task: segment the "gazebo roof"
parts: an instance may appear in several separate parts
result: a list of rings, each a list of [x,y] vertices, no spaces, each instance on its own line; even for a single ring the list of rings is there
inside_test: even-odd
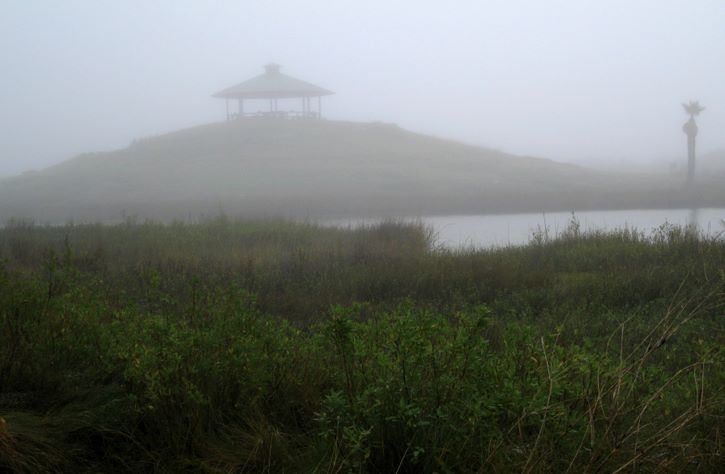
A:
[[[334,92],[304,81],[292,77],[279,72],[280,66],[273,63],[265,66],[266,72],[263,74],[255,77],[236,85],[215,93],[213,96],[218,98],[233,99],[264,99],[324,96],[334,94]]]

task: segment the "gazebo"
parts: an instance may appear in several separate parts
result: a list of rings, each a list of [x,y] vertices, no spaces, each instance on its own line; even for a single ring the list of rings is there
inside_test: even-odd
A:
[[[321,97],[333,94],[334,92],[290,76],[280,73],[280,65],[272,63],[265,66],[265,73],[216,93],[212,97],[224,99],[226,103],[226,111],[227,119],[249,117],[309,118],[321,118]],[[301,110],[280,110],[277,103],[281,99],[301,99]],[[245,111],[245,100],[268,100],[268,110]],[[230,112],[229,101],[238,101],[238,113]],[[313,98],[317,98],[316,110],[314,111],[311,103]]]

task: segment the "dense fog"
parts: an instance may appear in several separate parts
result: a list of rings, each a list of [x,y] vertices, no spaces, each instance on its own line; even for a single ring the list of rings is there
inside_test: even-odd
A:
[[[0,56],[3,72],[0,76],[0,177],[45,167],[83,152],[122,148],[134,139],[224,119],[224,104],[210,94],[261,73],[263,65],[272,61],[282,64],[282,71],[336,91],[324,104],[327,119],[390,122],[411,130],[510,152],[595,166],[633,169],[668,169],[673,161],[684,160],[685,140],[680,127],[687,118],[679,104],[695,98],[708,108],[700,117],[699,149],[704,153],[725,147],[725,1],[522,1],[500,2],[460,1],[448,5],[438,1],[212,1],[26,1],[3,2],[0,18]]]

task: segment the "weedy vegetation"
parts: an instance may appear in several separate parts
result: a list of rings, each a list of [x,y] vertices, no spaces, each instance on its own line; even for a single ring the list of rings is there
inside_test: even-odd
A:
[[[434,235],[422,224],[393,222],[353,229],[326,228],[311,224],[275,221],[237,221],[222,217],[202,223],[135,223],[46,227],[11,221],[0,233],[0,470],[14,472],[298,472],[323,473],[572,472],[722,472],[725,405],[724,329],[725,242],[667,225],[648,235],[632,230],[584,233],[575,222],[556,240],[539,231],[525,247],[453,251],[436,247]]]

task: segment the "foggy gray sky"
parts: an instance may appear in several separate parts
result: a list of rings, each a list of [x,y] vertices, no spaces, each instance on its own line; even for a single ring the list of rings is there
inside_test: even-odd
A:
[[[0,176],[51,165],[81,152],[125,147],[132,139],[224,119],[224,102],[210,98],[210,94],[262,72],[262,65],[271,61],[282,64],[284,72],[337,91],[323,103],[327,119],[395,122],[405,128],[514,152],[585,164],[650,164],[684,155],[682,100],[699,99],[707,108],[700,120],[699,150],[725,149],[725,0],[531,1],[355,1],[333,0],[260,1],[2,0],[0,20]]]

